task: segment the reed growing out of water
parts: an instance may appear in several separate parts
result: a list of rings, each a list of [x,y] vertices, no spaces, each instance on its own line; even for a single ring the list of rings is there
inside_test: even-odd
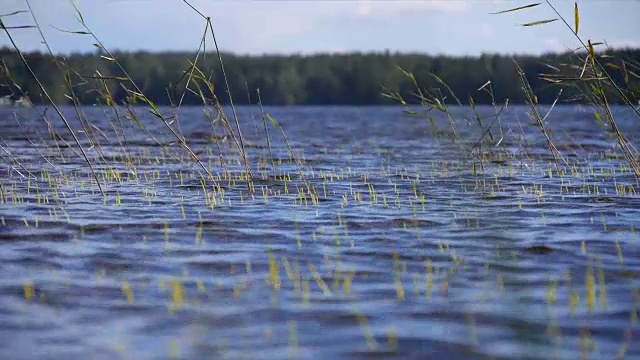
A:
[[[561,97],[563,88],[571,87],[579,89],[584,100],[594,107],[593,116],[605,132],[613,134],[622,153],[637,178],[640,179],[640,159],[638,151],[628,140],[618,126],[607,95],[607,90],[613,89],[640,120],[640,111],[635,102],[640,95],[616,82],[606,68],[619,70],[628,84],[629,77],[640,78],[638,74],[630,69],[640,69],[640,63],[633,59],[613,59],[606,55],[597,53],[595,47],[605,44],[582,38],[579,34],[580,16],[578,4],[574,2],[573,27],[569,22],[554,6],[551,0],[538,2],[493,13],[498,15],[527,10],[545,4],[556,14],[556,18],[533,21],[520,25],[526,27],[541,26],[560,20],[574,36],[580,46],[572,51],[577,62],[570,64],[545,64],[552,72],[539,74],[540,78],[558,87],[558,96],[544,116],[539,110],[538,99],[520,66],[514,58],[518,77],[527,102],[531,109],[530,115],[545,139],[549,150],[557,161],[561,162],[566,166],[571,166],[553,143],[551,132],[546,121]],[[497,151],[504,139],[500,120],[503,112],[509,105],[508,98],[504,104],[498,104],[494,101],[495,114],[488,125],[477,112],[473,96],[469,97],[468,104],[475,113],[475,120],[482,132],[477,140],[467,139],[460,139],[455,119],[446,104],[446,97],[451,96],[459,106],[464,104],[452,91],[450,87],[435,73],[429,74],[445,89],[444,93],[439,89],[423,89],[411,72],[399,69],[415,86],[414,95],[427,112],[437,111],[445,114],[450,124],[449,139],[458,143],[462,151],[471,155],[474,174],[478,163],[482,169],[486,154],[482,152],[482,144],[492,146],[489,156]],[[382,95],[395,100],[408,107],[408,103],[398,92],[391,89],[384,89]],[[494,99],[491,79],[476,90],[487,93]],[[496,124],[501,136],[495,139],[491,132]],[[413,115],[419,115],[415,111],[408,109],[404,112]],[[430,119],[435,132],[441,132]],[[471,127],[471,119],[463,119]],[[489,136],[489,141],[484,140]],[[470,140],[472,145],[468,146]]]
[[[2,28],[11,41],[15,52],[22,53],[13,40],[10,30],[34,28],[38,31],[50,57],[65,76],[66,95],[72,102],[83,130],[76,131],[47,94],[47,89],[40,87],[50,104],[64,123],[75,144],[73,151],[79,150],[100,190],[104,194],[98,175],[94,170],[95,165],[105,166],[117,179],[116,164],[108,163],[101,149],[100,138],[106,137],[99,128],[84,116],[75,88],[78,83],[90,83],[104,107],[105,117],[110,115],[115,120],[111,122],[123,152],[128,154],[125,163],[134,174],[133,158],[128,147],[128,136],[125,130],[126,120],[144,131],[164,151],[179,145],[203,171],[203,176],[216,183],[211,169],[200,160],[200,154],[192,149],[181,130],[179,112],[187,91],[200,99],[213,132],[218,124],[232,141],[241,157],[249,191],[254,189],[250,180],[253,176],[251,162],[247,153],[238,115],[231,94],[224,66],[211,19],[186,0],[181,0],[202,19],[203,31],[197,51],[175,84],[170,84],[166,94],[179,83],[185,82],[185,90],[172,99],[171,114],[163,114],[157,105],[148,97],[115,56],[90,28],[76,3],[72,2],[81,29],[77,31],[60,30],[73,35],[91,37],[104,62],[119,69],[121,76],[103,76],[99,69],[89,74],[80,72],[55,56],[32,9],[30,1],[25,0],[34,25]],[[554,11],[558,18],[534,21],[521,25],[527,27],[540,26],[561,20],[574,35],[581,46],[574,51],[576,64],[545,64],[552,72],[539,76],[559,89],[557,98],[545,115],[540,112],[536,96],[520,66],[516,63],[517,74],[530,109],[530,115],[544,138],[550,151],[556,160],[566,166],[571,166],[553,142],[552,132],[546,121],[559,99],[564,87],[578,88],[589,103],[595,107],[594,116],[607,132],[612,132],[621,151],[637,178],[640,178],[640,168],[637,151],[618,127],[605,90],[614,89],[639,118],[640,113],[631,100],[633,94],[613,80],[605,68],[619,69],[626,78],[639,76],[630,69],[640,67],[634,60],[625,60],[618,64],[595,52],[595,47],[603,44],[582,39],[579,35],[580,16],[577,2],[575,6],[573,27],[556,9],[550,0],[496,12],[496,16],[546,5]],[[464,105],[439,74],[429,74],[443,89],[423,89],[413,73],[400,69],[416,88],[414,94],[426,111],[437,111],[443,113],[449,124],[449,131],[438,129],[433,119],[429,119],[436,133],[448,134],[449,138],[460,146],[463,156],[468,154],[473,174],[483,170],[485,161],[492,161],[499,157],[500,147],[506,136],[501,125],[504,112],[509,106],[508,98],[503,104],[496,103],[491,79],[479,87],[476,92],[486,94],[493,100],[494,115],[485,120],[477,110],[473,95],[467,101],[475,118],[458,119],[446,104],[446,98],[453,98],[456,104]],[[222,72],[222,82],[228,94],[233,120],[226,113],[214,90],[217,85],[200,67],[210,40],[213,44]],[[275,166],[271,145],[268,123],[277,128],[286,143],[291,161],[295,162],[300,178],[304,177],[299,155],[295,155],[283,128],[275,118],[263,111],[259,88],[255,89],[262,116],[265,137],[271,160],[271,166]],[[160,142],[142,121],[135,105],[143,105],[146,111],[163,124],[175,141],[167,143]],[[475,122],[480,132],[477,139],[461,139],[458,123],[463,119],[469,127]],[[79,140],[80,133],[85,135],[91,150],[95,151],[101,164],[93,164]],[[125,90],[128,95],[126,103],[118,105],[114,99],[113,83]],[[382,95],[408,106],[399,92],[383,87]],[[226,170],[226,152],[221,148],[220,141],[214,140],[222,166]],[[53,128],[46,114],[42,114],[54,137],[62,139],[66,146],[70,146]],[[28,170],[13,157],[15,164],[11,166],[21,174]],[[313,197],[315,191],[308,181],[306,192]],[[29,71],[35,81],[40,84],[33,71]],[[29,65],[22,56],[25,67],[30,70]],[[7,149],[3,147],[3,151],[12,159]],[[414,111],[407,109],[407,113],[417,115]],[[4,16],[16,15],[20,12]]]
[[[115,171],[105,158],[101,150],[99,138],[102,131],[85,117],[75,92],[75,85],[79,83],[93,83],[93,91],[98,94],[102,104],[111,109],[113,117],[116,121],[112,122],[122,149],[127,152],[127,135],[124,129],[124,120],[129,120],[145,132],[162,150],[170,148],[176,144],[186,151],[200,167],[209,180],[214,181],[214,177],[211,171],[200,159],[188,144],[188,140],[181,134],[178,114],[187,90],[200,97],[213,129],[218,121],[234,142],[240,152],[248,179],[251,178],[251,169],[244,145],[238,117],[232,98],[230,103],[235,123],[235,131],[214,92],[214,85],[209,76],[200,69],[198,63],[204,55],[209,34],[213,42],[224,75],[224,63],[219,50],[211,20],[194,7],[186,0],[181,0],[202,17],[204,31],[197,51],[193,59],[189,60],[189,67],[183,71],[183,75],[177,82],[185,81],[187,85],[183,93],[178,96],[178,102],[172,106],[172,115],[163,114],[155,103],[148,97],[115,56],[90,28],[85,21],[80,9],[75,1],[71,1],[81,30],[75,31],[58,29],[63,32],[79,36],[90,36],[94,42],[94,46],[102,52],[101,58],[108,63],[117,67],[123,76],[103,76],[97,68],[92,74],[81,73],[71,67],[63,61],[58,61],[51,48],[34,13],[29,0],[25,0],[29,11],[19,11],[2,16],[10,16],[26,13],[31,14],[34,25],[11,27],[4,26],[0,18],[0,27],[7,35],[13,48],[20,56],[33,81],[38,83],[48,103],[55,109],[56,113],[64,123],[91,172],[101,193],[105,194],[98,175],[94,170],[95,165],[89,158],[78,137],[78,131],[74,131],[67,118],[51,98],[45,88],[32,70],[12,36],[10,30],[36,28],[51,59],[65,76],[66,97],[71,100],[78,118],[91,149],[95,150],[103,164],[115,175]],[[163,123],[165,127],[176,140],[170,144],[162,143],[147,129],[133,105],[143,104],[146,111]],[[117,104],[114,100],[108,82],[115,82],[128,93],[127,102],[123,104]],[[54,137],[64,139],[50,126]],[[42,113],[43,120],[49,124],[50,120]],[[12,88],[20,89],[19,84],[13,83]],[[225,158],[217,141],[221,158]],[[11,79],[9,71],[5,66],[4,71]],[[15,158],[20,169],[26,170]],[[225,85],[229,87],[225,73],[224,77]],[[129,164],[134,160],[129,156]],[[20,174],[19,168],[14,168]],[[105,117],[109,115],[105,110]]]

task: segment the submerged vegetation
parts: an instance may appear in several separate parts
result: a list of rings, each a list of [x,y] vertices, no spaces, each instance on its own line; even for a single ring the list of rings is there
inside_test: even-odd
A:
[[[23,54],[17,46],[3,54],[5,83],[11,90],[28,92],[46,106],[3,110],[0,154],[7,165],[0,180],[0,240],[9,248],[7,268],[15,272],[0,297],[20,297],[26,307],[6,310],[10,320],[34,317],[42,308],[81,315],[60,318],[91,328],[86,319],[95,316],[111,327],[78,346],[80,354],[92,353],[95,347],[136,356],[159,344],[152,352],[177,358],[216,354],[235,358],[258,351],[271,358],[302,355],[441,355],[534,356],[564,358],[599,356],[623,358],[635,350],[631,336],[637,327],[640,302],[638,287],[638,153],[625,131],[637,134],[637,121],[638,51],[596,52],[597,42],[585,41],[579,52],[538,58],[494,56],[471,60],[413,56],[363,55],[278,59],[235,58],[219,53],[211,20],[202,13],[203,38],[196,54],[146,56],[111,52],[93,33],[77,8],[81,34],[94,38],[99,54],[63,58],[54,54]],[[341,113],[351,121],[331,119],[330,109],[279,117],[277,108],[262,105],[281,103],[377,103],[378,96],[405,108],[376,109],[372,116],[386,116],[383,125],[356,113]],[[494,69],[474,72],[475,79],[447,69],[476,64]],[[275,67],[277,80],[247,74],[261,72],[261,66]],[[53,341],[37,343],[51,352],[67,338],[55,334]],[[584,103],[574,114],[561,104],[566,101]],[[216,49],[215,61],[203,51],[211,41]],[[577,5],[571,30],[578,36],[579,16]],[[559,20],[547,19],[524,24],[531,27]],[[390,61],[382,70],[374,70],[377,62]],[[278,73],[295,67],[300,73]],[[249,101],[256,107],[235,107]],[[11,40],[13,29],[3,28]]]

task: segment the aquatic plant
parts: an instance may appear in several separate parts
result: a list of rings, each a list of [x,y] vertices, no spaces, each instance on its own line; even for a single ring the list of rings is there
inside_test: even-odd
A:
[[[616,59],[604,52],[598,53],[594,48],[605,43],[582,38],[579,34],[580,16],[577,2],[574,3],[574,26],[570,25],[564,16],[558,12],[551,0],[543,1],[492,13],[497,15],[527,10],[545,4],[556,14],[557,18],[538,20],[526,23],[520,26],[529,27],[540,26],[561,20],[575,37],[580,47],[571,51],[576,62],[565,64],[543,64],[552,72],[538,74],[539,78],[551,84],[558,95],[545,115],[540,114],[538,99],[525,74],[515,58],[513,60],[526,102],[531,108],[530,115],[546,140],[549,150],[556,159],[566,166],[571,166],[554,144],[549,127],[546,122],[565,89],[577,89],[582,96],[594,109],[593,114],[605,133],[613,133],[621,151],[637,178],[640,179],[640,167],[638,152],[628,140],[617,125],[607,93],[612,89],[634,113],[640,119],[640,111],[636,105],[640,94],[634,93],[634,89],[628,86],[630,77],[640,79],[640,75],[629,69],[638,68],[639,63],[633,59],[624,58]],[[445,114],[449,120],[451,132],[448,138],[459,144],[461,151],[468,153],[471,157],[473,172],[476,173],[476,162],[482,169],[486,154],[482,152],[482,145],[488,135],[491,147],[491,155],[500,150],[504,139],[504,133],[500,124],[500,120],[509,103],[508,98],[501,107],[493,101],[495,116],[487,126],[476,110],[474,98],[470,95],[468,103],[474,112],[476,121],[482,133],[470,146],[459,137],[456,122],[446,101],[446,97],[439,88],[426,89],[421,87],[414,74],[403,69],[399,69],[415,87],[413,95],[424,109],[425,114],[435,110]],[[381,95],[395,100],[407,108],[404,112],[414,116],[418,115],[397,90],[384,88]],[[437,74],[429,73],[459,105],[463,104],[447,84]],[[488,80],[477,89],[477,93],[486,92],[493,100],[492,80]],[[619,71],[626,83],[621,84],[614,80],[610,72],[614,70]],[[498,139],[494,139],[491,132],[495,124],[502,135]],[[442,134],[430,116],[429,120],[435,132]],[[466,125],[471,126],[471,119],[465,118]]]

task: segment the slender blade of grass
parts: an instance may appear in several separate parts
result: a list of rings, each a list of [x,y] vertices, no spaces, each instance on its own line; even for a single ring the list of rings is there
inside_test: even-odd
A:
[[[449,92],[458,104],[460,105],[462,104],[460,100],[458,98],[453,91],[445,81],[434,73],[430,73],[430,74],[436,81],[444,86]]]
[[[91,35],[91,33],[86,31],[78,30],[79,31],[65,30],[52,25],[49,25],[53,28],[57,30],[65,33],[83,35]]]
[[[540,5],[542,3],[534,3],[530,4],[514,8],[493,13],[490,14],[501,14],[505,13],[518,11],[526,9],[535,7]]]
[[[590,39],[588,41],[588,48],[589,56],[591,59],[595,59],[595,51],[594,46]]]
[[[127,81],[129,79],[128,78],[120,76],[105,76],[99,75],[101,76],[93,75],[80,75],[84,78],[90,79],[107,80]]]
[[[83,24],[85,23],[84,19],[78,5],[76,0],[71,0],[72,6],[73,6],[76,13],[76,16],[79,21]]]
[[[488,80],[487,82],[482,85],[482,86],[477,89],[477,91],[481,91],[482,90],[486,87],[491,84],[491,80]]]
[[[299,173],[301,179],[304,178],[304,175],[300,164],[298,160],[295,155],[286,135],[284,130],[277,120],[272,116],[268,113],[265,114],[268,119],[269,119],[273,126],[279,129],[287,147],[290,154],[290,158],[296,165],[298,169]]]
[[[480,146],[482,141],[487,134],[489,134],[490,130],[497,121],[499,120],[502,113],[508,106],[508,99],[507,99],[504,104],[499,110],[496,114],[494,119],[492,122],[475,144],[469,149],[468,153],[471,154],[476,147]]]
[[[274,162],[274,158],[270,141],[269,131],[268,130],[265,113],[263,107],[259,87],[256,91],[258,102],[260,108],[265,134],[270,157],[271,159],[272,166],[273,168],[275,164]]]
[[[575,28],[575,32],[576,36],[578,34],[579,26],[579,11],[578,6],[576,1],[574,4],[574,18]]]
[[[606,43],[602,42],[594,42],[591,44],[595,47],[596,46],[604,45]],[[580,46],[582,47],[575,48],[574,47],[573,52],[576,52],[584,49],[584,47]]]
[[[24,13],[29,13],[25,10],[18,10],[20,11],[16,11],[6,14],[2,14],[1,13],[0,18],[5,17],[13,16],[16,15]]]
[[[35,26],[29,25],[24,25],[10,26],[6,26],[1,23],[0,24],[0,29],[26,29],[35,28]]]
[[[555,18],[553,19],[549,19],[536,21],[523,24],[520,25],[526,27],[527,27],[543,25],[549,23],[554,22],[558,20],[559,19]]]
[[[278,127],[279,125],[276,119],[274,118],[269,114],[267,114],[268,119],[270,120],[273,126]]]

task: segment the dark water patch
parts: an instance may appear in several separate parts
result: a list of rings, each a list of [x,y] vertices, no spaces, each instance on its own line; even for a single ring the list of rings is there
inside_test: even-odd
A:
[[[6,264],[11,264],[23,266],[27,266],[32,269],[50,270],[53,269],[60,270],[64,268],[64,262],[59,259],[55,258],[51,258],[44,257],[39,254],[33,254],[27,255],[17,256],[10,260],[6,260]]]
[[[230,252],[222,253],[215,255],[200,255],[183,260],[182,262],[190,268],[212,272],[221,272],[227,270],[227,271],[235,267],[241,268],[245,266],[245,262],[243,261],[245,257],[241,255],[237,257],[233,256],[234,252],[228,251]]]
[[[551,247],[546,245],[530,245],[532,246],[528,246],[521,250],[525,253],[540,255],[547,255],[553,252],[555,250]]]
[[[16,229],[13,231],[0,232],[0,242],[18,242],[22,241],[39,242],[66,242],[72,240],[72,235],[67,231],[62,231],[54,229],[33,230],[29,229]]]
[[[432,227],[437,226],[442,224],[435,221],[424,219],[396,218],[395,219],[375,220],[364,222],[351,221],[347,221],[346,224],[350,229],[372,229],[370,228],[379,229],[403,228],[412,227],[420,228],[427,227]]]
[[[112,274],[117,273],[143,273],[148,271],[161,272],[169,266],[155,261],[154,258],[162,254],[151,255],[146,258],[142,257],[143,254],[139,252],[133,252],[129,251],[126,255],[120,255],[116,249],[111,251],[98,251],[93,255],[83,260],[84,265],[87,269],[104,270]],[[141,258],[137,260],[139,255]]]

